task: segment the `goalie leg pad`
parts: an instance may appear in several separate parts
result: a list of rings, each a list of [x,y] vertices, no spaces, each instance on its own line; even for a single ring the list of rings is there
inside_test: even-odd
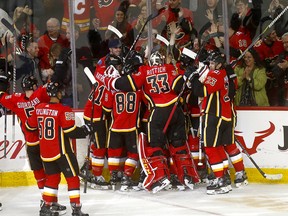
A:
[[[148,147],[148,144],[147,137],[144,133],[140,133],[139,136],[139,152],[140,162],[144,172],[146,176],[143,182],[143,187],[147,190],[151,190],[153,187],[153,185],[163,179],[167,179],[169,182],[165,181],[165,184],[169,184],[171,182],[166,178],[168,177],[169,179],[169,172],[167,164],[167,159],[163,155],[157,156],[151,156],[156,152],[160,152],[158,151],[162,149],[160,148],[154,148]],[[162,189],[163,188],[159,188],[156,192]]]
[[[194,183],[198,183],[201,181],[198,173],[197,172],[196,167],[193,160],[188,152],[188,150],[186,146],[177,147],[177,148],[174,147],[170,145],[169,148],[170,153],[172,156],[173,161],[175,165],[177,174],[179,181],[183,184],[185,184],[185,178],[189,178],[193,180]]]

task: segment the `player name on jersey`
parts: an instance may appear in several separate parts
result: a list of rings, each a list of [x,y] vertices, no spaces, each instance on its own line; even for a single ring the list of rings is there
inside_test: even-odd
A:
[[[38,115],[42,115],[57,116],[58,114],[58,110],[46,109],[36,109],[37,116]]]
[[[33,98],[35,99],[25,102],[18,102],[17,105],[18,108],[22,108],[33,107],[40,103],[40,100],[37,98]]]

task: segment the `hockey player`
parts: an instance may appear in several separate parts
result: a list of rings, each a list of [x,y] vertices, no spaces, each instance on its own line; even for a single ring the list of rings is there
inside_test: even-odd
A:
[[[206,65],[202,67],[199,67],[198,71],[191,67],[186,70],[187,76],[191,72],[190,79],[192,92],[199,97],[203,97],[201,108],[202,116],[200,120],[202,124],[200,135],[201,141],[203,141],[205,152],[208,158],[208,161],[216,178],[207,186],[207,194],[217,194],[228,193],[229,191],[224,180],[224,172],[223,155],[225,155],[223,144],[232,142],[231,137],[228,131],[226,133],[225,129],[231,126],[232,128],[232,119],[231,106],[228,95],[228,87],[229,85],[227,76],[225,70],[209,70]]]
[[[232,116],[232,128],[229,128],[229,130],[232,130],[231,136],[232,142],[230,143],[224,143],[224,149],[230,160],[235,170],[235,175],[234,182],[236,187],[240,187],[248,184],[247,177],[244,166],[242,154],[236,145],[234,135],[234,130],[236,126],[236,116],[237,118],[236,111],[234,105],[234,98],[236,91],[237,81],[229,79],[229,98],[231,102]],[[225,69],[225,59],[223,55],[217,51],[212,52],[208,58],[209,62],[209,70],[218,70]],[[229,190],[232,190],[231,183],[230,174],[228,168],[228,158],[226,161],[226,155],[223,156],[224,170],[224,178],[228,186]],[[229,66],[226,66],[226,72],[228,77],[233,73],[234,73],[233,69]]]
[[[110,91],[108,95],[103,102],[104,111],[111,112],[111,123],[108,136],[108,165],[111,175],[110,181],[112,185],[116,184],[118,177],[117,175],[120,170],[121,157],[123,156],[123,150],[127,155],[124,165],[124,172],[121,181],[121,191],[127,191],[130,189],[140,190],[137,187],[138,184],[131,179],[139,160],[139,155],[137,149],[139,123],[141,100],[142,95],[141,90],[139,90],[134,92],[134,91],[127,92],[121,91]],[[124,73],[121,68],[122,66],[122,62],[121,57],[118,57],[117,63],[111,61],[106,71],[117,70],[124,76]]]
[[[176,90],[181,89],[183,82],[180,75],[177,74],[173,65],[163,64],[163,59],[161,54],[157,51],[151,54],[149,61],[149,65],[141,66],[138,73],[116,78],[110,77],[105,77],[103,81],[108,89],[115,89],[125,91],[135,91],[142,88],[146,97],[151,105],[152,112],[149,118],[148,129],[148,145],[144,147],[140,147],[140,150],[143,157],[141,160],[151,168],[147,174],[146,178],[143,185],[146,189],[150,190],[155,193],[163,189],[170,183],[167,162],[163,150],[168,143],[169,145],[169,151],[177,168],[177,175],[181,183],[193,189],[194,184],[191,177],[195,175],[192,165],[192,162],[186,144],[185,119],[184,114],[180,107],[177,106],[169,126],[166,135],[162,132],[177,98]]]
[[[92,116],[94,134],[93,135],[93,145],[91,145],[92,155],[91,159],[92,171],[93,175],[90,178],[91,187],[95,189],[107,189],[109,188],[107,183],[102,175],[105,159],[107,151],[107,119],[102,109],[102,101],[105,96],[107,91],[101,80],[104,75],[105,70],[113,61],[117,62],[118,58],[121,54],[122,42],[118,39],[113,39],[109,41],[109,45],[110,53],[103,57],[98,61],[94,75],[96,80],[96,83],[93,88],[94,88],[89,95],[88,100],[84,108],[84,122],[91,122]],[[81,177],[85,177],[87,173],[83,173],[82,167]],[[92,101],[94,97],[94,104]],[[93,113],[90,111],[93,110]]]
[[[43,195],[43,202],[41,203],[40,216],[56,216],[60,214],[56,213],[53,214],[50,208],[53,201],[57,195],[59,185],[61,178],[61,173],[63,173],[68,185],[68,190],[72,211],[72,216],[90,216],[81,211],[80,194],[79,168],[76,156],[73,149],[72,150],[71,138],[84,138],[91,133],[90,127],[86,125],[78,128],[75,124],[75,115],[70,107],[62,105],[60,102],[63,94],[63,85],[56,82],[50,82],[47,86],[47,92],[50,97],[50,103],[42,103],[36,106],[32,114],[26,122],[26,128],[39,134],[40,148],[40,153],[47,177],[44,188]]]
[[[21,85],[24,93],[15,93],[10,95],[6,92],[9,84],[8,79],[5,75],[0,75],[0,102],[3,106],[12,111],[17,115],[20,122],[21,129],[23,133],[26,145],[27,155],[29,159],[30,166],[33,171],[34,177],[37,183],[38,187],[42,194],[46,179],[46,176],[40,156],[39,138],[38,135],[27,130],[25,126],[25,123],[28,117],[30,117],[32,112],[37,104],[41,102],[45,102],[49,101],[45,86],[37,86],[37,80],[33,77],[35,76],[27,75],[22,79]],[[66,207],[58,204],[57,201],[57,195],[52,204],[52,212],[56,211],[61,214],[66,213]]]

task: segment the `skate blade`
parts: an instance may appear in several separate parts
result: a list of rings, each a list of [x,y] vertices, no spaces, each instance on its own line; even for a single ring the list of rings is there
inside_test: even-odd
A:
[[[156,187],[152,189],[152,193],[154,194],[160,191],[168,185],[170,184],[170,181],[167,179],[165,179],[161,184],[161,186],[156,186]]]
[[[248,181],[246,180],[240,183],[236,183],[235,186],[236,188],[240,188],[244,186],[247,186],[248,185]]]
[[[226,187],[222,187],[222,188],[215,190],[207,190],[207,194],[210,195],[224,194],[229,193],[229,189]]]
[[[103,185],[91,184],[90,187],[95,190],[109,190],[111,187],[108,185]]]
[[[184,182],[187,187],[192,190],[194,190],[194,184],[189,183],[189,180],[185,179],[184,178]]]

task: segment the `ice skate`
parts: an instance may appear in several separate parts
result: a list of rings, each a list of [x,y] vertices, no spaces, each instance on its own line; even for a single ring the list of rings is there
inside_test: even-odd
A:
[[[192,177],[188,176],[184,176],[184,182],[187,187],[192,190],[194,189],[194,183]]]
[[[229,192],[229,190],[226,185],[223,178],[216,178],[211,180],[210,180],[208,185],[207,188],[207,194],[209,195],[224,194]]]
[[[121,179],[121,184],[120,191],[124,192],[132,190],[137,191],[142,190],[138,187],[138,183],[133,181],[132,181],[131,177],[128,176],[124,174]]]
[[[93,175],[89,170],[87,174],[86,173],[86,166],[85,164],[87,163],[84,163],[80,170],[79,176],[80,178],[80,183],[84,185],[85,183],[86,178],[87,180],[87,186],[91,186],[91,180],[93,177]]]
[[[72,216],[89,216],[89,214],[85,213],[84,214],[81,210],[82,205],[77,206],[76,203],[71,203],[72,212]]]
[[[103,176],[93,176],[91,179],[91,183],[90,187],[93,189],[98,189],[107,190],[111,188],[111,185],[107,182],[106,181]]]
[[[224,178],[225,185],[226,184],[229,191],[232,191],[231,180],[231,178],[229,172],[227,171],[224,175],[223,179]]]
[[[173,174],[172,173],[170,177],[170,181],[169,186],[168,184],[165,188],[165,190],[176,190],[181,191],[185,190],[185,186],[182,184],[180,182],[177,176],[178,175]]]
[[[152,192],[152,193],[156,193],[160,191],[164,188],[170,184],[169,178],[168,180],[165,176],[164,178],[163,178],[160,180],[154,183],[151,188]]]
[[[38,215],[43,216],[59,216],[59,213],[57,212],[52,212],[51,210],[51,206],[46,205],[44,201],[41,200],[40,207],[40,211],[39,213],[41,213]]]
[[[60,204],[56,202],[53,202],[50,208],[53,213],[54,213],[58,212],[60,216],[61,215],[64,215],[66,212],[66,206]]]
[[[115,170],[111,172],[110,175],[110,183],[113,191],[115,191],[116,187],[116,185],[119,181],[120,183],[120,180],[118,176],[118,172],[119,171]]]
[[[245,170],[241,171],[235,173],[235,178],[234,182],[236,187],[238,188],[245,185],[245,186],[248,185],[248,180],[246,179],[248,179],[245,171],[243,171]]]

